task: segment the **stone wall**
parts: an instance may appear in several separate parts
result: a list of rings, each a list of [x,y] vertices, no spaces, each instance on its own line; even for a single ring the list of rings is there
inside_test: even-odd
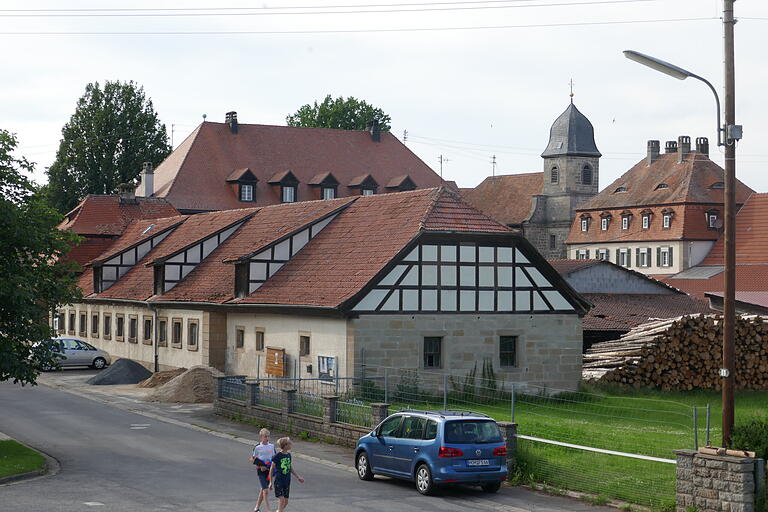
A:
[[[677,512],[689,512],[694,509],[700,512],[754,512],[756,499],[755,471],[758,459],[702,454],[692,450],[677,450]]]
[[[500,380],[557,389],[576,390],[581,378],[582,350],[581,320],[575,314],[509,314],[363,315],[350,321],[355,332],[355,366],[366,364],[368,376],[375,375],[375,367],[383,367],[424,370],[423,349],[424,336],[442,336],[442,363],[440,368],[422,371],[423,382],[431,372],[448,373],[462,377],[477,364],[479,372],[484,360],[490,359]],[[515,366],[501,366],[499,354],[499,336],[517,336],[517,357]]]
[[[325,396],[323,416],[317,417],[294,412],[295,390],[284,390],[280,408],[268,407],[254,403],[254,396],[258,392],[256,384],[247,384],[245,400],[236,400],[222,397],[222,384],[229,377],[218,377],[217,382],[218,392],[214,404],[214,412],[225,417],[251,420],[279,431],[294,435],[305,432],[313,437],[354,448],[358,439],[370,432],[372,428],[335,422],[336,412],[337,396]],[[388,416],[388,404],[371,404],[371,424],[375,426]]]

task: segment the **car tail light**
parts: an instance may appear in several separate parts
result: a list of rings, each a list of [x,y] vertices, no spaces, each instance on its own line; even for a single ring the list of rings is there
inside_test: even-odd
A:
[[[439,449],[438,456],[446,458],[455,457],[460,457],[464,455],[461,449],[441,446]]]
[[[494,448],[493,453],[494,456],[505,457],[507,456],[507,450],[506,446],[501,446]]]

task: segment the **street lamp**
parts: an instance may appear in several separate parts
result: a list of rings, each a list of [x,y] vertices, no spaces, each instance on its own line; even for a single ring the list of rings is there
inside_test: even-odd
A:
[[[725,448],[729,445],[734,421],[734,401],[735,373],[734,355],[735,325],[735,214],[735,142],[741,139],[742,127],[735,124],[735,95],[733,35],[733,0],[724,0],[725,82],[726,112],[725,111],[726,125],[721,124],[721,113],[719,96],[709,81],[689,71],[667,62],[635,51],[629,50],[623,52],[627,58],[680,80],[690,77],[704,82],[715,96],[717,111],[717,124],[718,146],[725,146],[725,195],[724,200],[725,220],[725,247],[723,321],[723,342],[722,351],[723,363],[719,373],[722,380],[722,422],[723,428],[722,443]]]

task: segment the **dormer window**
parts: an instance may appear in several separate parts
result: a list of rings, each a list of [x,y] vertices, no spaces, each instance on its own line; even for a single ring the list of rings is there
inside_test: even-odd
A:
[[[603,217],[601,220],[601,230],[606,231],[608,230],[609,223],[609,219],[607,217]]]
[[[374,195],[378,188],[378,184],[373,177],[369,174],[364,174],[354,178],[349,182],[348,187],[352,189],[360,189],[360,195]]]
[[[416,190],[416,185],[410,177],[407,174],[398,176],[390,180],[386,185],[386,189],[390,191],[396,191],[398,192]],[[375,187],[371,187],[375,189]]]
[[[670,187],[665,183],[661,183],[656,186],[655,190],[666,189]]]
[[[711,189],[724,189],[725,187],[725,186],[724,182],[715,182],[708,187]]]
[[[714,209],[708,210],[705,214],[707,223],[707,227],[711,229],[716,229],[718,226],[718,217],[719,211]]]
[[[615,189],[614,193],[618,193],[627,192],[627,188],[623,186],[620,186]]]
[[[588,232],[591,220],[591,216],[584,214],[581,218],[581,231],[584,232]]]
[[[622,230],[628,230],[630,225],[631,221],[632,214],[629,212],[622,212]]]
[[[239,200],[242,202],[253,202],[253,188],[254,188],[252,184],[240,184],[239,189]]]
[[[556,184],[559,183],[559,170],[557,167],[553,167],[550,172],[550,179],[552,184]]]
[[[650,224],[652,215],[652,212],[649,210],[644,210],[642,213],[642,229],[646,230],[650,228]]]
[[[669,229],[671,225],[671,215],[669,214],[664,214],[662,220],[664,230],[665,229]]]
[[[331,172],[325,172],[315,175],[308,183],[309,186],[315,188],[319,188],[319,199],[334,199],[338,197],[338,187],[339,183]]]
[[[335,199],[336,197],[336,187],[322,187],[322,191],[321,196],[322,199]]]
[[[364,187],[366,188],[361,188],[361,195],[366,196],[374,195],[375,193],[375,189],[373,188]]]
[[[291,203],[296,202],[297,193],[296,192],[296,185],[283,185],[281,188],[281,203]]]

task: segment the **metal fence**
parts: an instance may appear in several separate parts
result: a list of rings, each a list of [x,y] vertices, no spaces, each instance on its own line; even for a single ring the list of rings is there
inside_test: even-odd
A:
[[[255,405],[259,405],[278,409],[282,409],[284,398],[282,389],[268,383],[260,383],[256,397],[254,401]]]
[[[336,412],[334,421],[347,424],[372,428],[373,426],[372,411],[372,407],[354,399],[338,401],[336,405]]]
[[[293,412],[322,418],[324,415],[324,400],[322,397],[312,393],[297,391],[294,397],[294,407]]]
[[[240,376],[233,376],[225,379],[221,384],[221,397],[234,400],[245,401],[246,397],[246,387],[245,378]]]

